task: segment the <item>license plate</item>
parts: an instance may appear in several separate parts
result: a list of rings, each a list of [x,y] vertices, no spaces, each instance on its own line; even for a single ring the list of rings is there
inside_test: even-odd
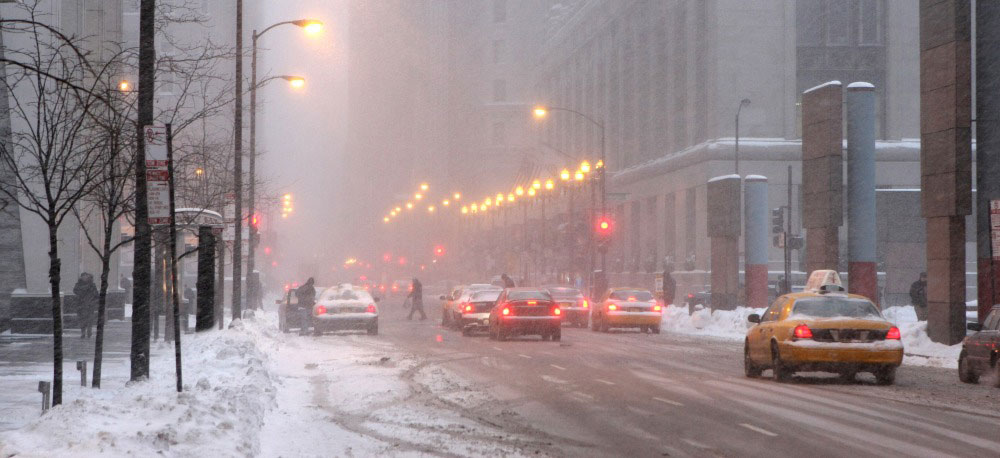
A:
[[[573,303],[565,302],[559,304],[561,308],[565,308],[572,307],[573,305]]]

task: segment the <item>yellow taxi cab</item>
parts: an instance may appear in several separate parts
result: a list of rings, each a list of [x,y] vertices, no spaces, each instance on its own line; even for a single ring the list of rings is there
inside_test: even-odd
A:
[[[846,380],[853,380],[857,372],[872,372],[878,384],[887,385],[894,383],[896,370],[903,360],[903,347],[899,329],[883,317],[876,306],[867,297],[845,293],[835,271],[816,271],[811,276],[804,292],[781,295],[762,315],[750,314],[747,320],[755,324],[746,333],[744,360],[746,377],[759,377],[765,369],[771,369],[773,378],[778,381],[787,381],[796,371],[821,371],[838,373]]]
[[[591,326],[593,331],[608,332],[610,328],[638,328],[643,332],[650,331],[655,334],[659,334],[663,310],[649,290],[638,288],[621,287],[608,289],[603,296],[599,305],[592,308],[591,313]]]

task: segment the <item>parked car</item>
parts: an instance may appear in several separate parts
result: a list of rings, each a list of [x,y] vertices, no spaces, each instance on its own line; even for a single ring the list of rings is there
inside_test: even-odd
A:
[[[492,308],[488,319],[489,335],[491,339],[504,341],[514,336],[523,335],[540,335],[543,340],[561,340],[561,310],[552,299],[551,295],[547,291],[537,288],[511,288],[503,290],[497,300],[496,305]]]
[[[983,323],[967,323],[967,329],[975,332],[966,337],[963,342],[958,364],[959,379],[965,383],[978,383],[981,374],[994,373],[993,385],[1000,388],[1000,307],[994,306]]]

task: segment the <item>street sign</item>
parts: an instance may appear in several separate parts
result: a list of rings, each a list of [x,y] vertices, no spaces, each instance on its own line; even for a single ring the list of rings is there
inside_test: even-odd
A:
[[[990,221],[991,247],[992,257],[994,261],[1000,261],[1000,199],[995,199],[990,201]]]
[[[167,146],[167,135],[165,126],[145,126],[143,130],[145,149],[147,191],[148,223],[154,225],[169,224],[171,219],[169,203],[169,176]]]

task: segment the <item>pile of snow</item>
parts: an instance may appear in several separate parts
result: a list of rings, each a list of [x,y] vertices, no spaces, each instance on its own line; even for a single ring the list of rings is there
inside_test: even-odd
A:
[[[889,321],[893,323],[900,329],[904,347],[904,364],[909,365],[953,368],[957,368],[958,357],[961,351],[961,344],[949,346],[931,341],[927,333],[927,321],[918,321],[912,305],[885,308],[882,312],[884,317]]]
[[[274,406],[275,391],[272,376],[266,368],[269,341],[267,328],[251,321],[237,322],[233,329],[183,336],[184,393],[177,393],[174,375],[173,346],[156,345],[151,363],[152,380],[115,386],[107,382],[103,389],[82,389],[23,428],[0,434],[0,456],[93,456],[100,454],[146,456],[165,455],[188,456],[250,456],[259,454],[259,435],[264,414]],[[73,376],[68,376],[64,383],[72,383]]]
[[[709,336],[742,341],[750,324],[747,320],[748,315],[755,313],[760,314],[765,309],[755,309],[741,306],[732,311],[719,310],[713,311],[700,305],[695,305],[694,313],[689,313],[689,306],[681,306],[671,305],[664,308],[663,318],[661,326],[662,330],[685,334]]]
[[[747,320],[747,316],[753,313],[761,314],[765,309],[754,309],[741,306],[732,311],[717,310],[713,312],[708,308],[696,305],[693,313],[689,313],[688,307],[672,305],[664,308],[661,330],[683,334],[706,336],[742,341],[751,325]],[[918,321],[913,306],[889,307],[882,312],[884,317],[900,328],[904,350],[904,361],[905,365],[957,368],[957,361],[961,348],[961,344],[950,346],[931,341],[926,332],[927,321]]]

